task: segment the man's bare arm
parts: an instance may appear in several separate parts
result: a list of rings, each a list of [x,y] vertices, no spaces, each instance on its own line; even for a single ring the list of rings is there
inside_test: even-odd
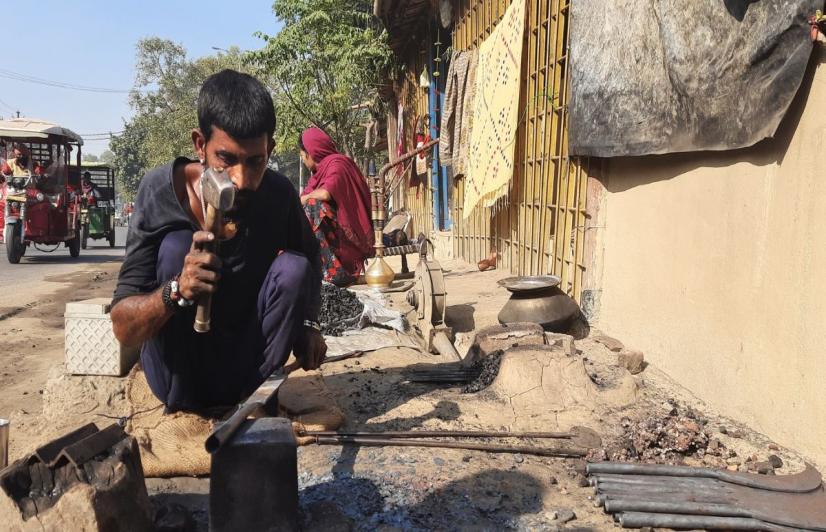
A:
[[[174,310],[167,308],[163,301],[163,286],[148,294],[131,296],[116,303],[111,312],[114,334],[121,343],[127,346],[137,346],[156,335],[173,314]],[[184,264],[179,281],[179,289],[181,296],[188,300],[194,301],[207,294],[215,293],[220,275],[221,260],[215,255],[202,250],[203,244],[214,240],[214,236],[207,232],[196,232],[193,236],[193,242],[190,251],[184,260]]]
[[[125,346],[139,346],[148,339],[156,335],[174,312],[165,306],[162,300],[162,287],[153,292],[143,295],[130,296],[120,301],[112,308],[111,315],[115,337]]]

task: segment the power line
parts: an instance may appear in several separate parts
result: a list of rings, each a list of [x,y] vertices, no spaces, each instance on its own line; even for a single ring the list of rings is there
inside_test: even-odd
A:
[[[80,85],[65,82],[50,80],[16,72],[5,69],[0,69],[0,77],[24,82],[72,90],[100,93],[128,94],[134,91],[132,90],[118,89]],[[142,90],[134,89],[140,92]]]
[[[14,113],[16,112],[16,109],[4,101],[5,100],[0,99],[0,104],[1,104],[11,112]]]
[[[94,133],[83,133],[77,134],[84,138],[91,137],[106,136],[106,137],[110,136],[114,136],[122,134],[126,130],[119,130],[121,131]]]

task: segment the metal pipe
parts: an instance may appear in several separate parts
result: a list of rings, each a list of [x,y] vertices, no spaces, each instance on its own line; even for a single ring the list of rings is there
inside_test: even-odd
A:
[[[650,481],[636,478],[630,479],[596,477],[595,486],[611,485],[632,487],[635,486],[650,486],[657,487],[665,485],[692,487],[703,489],[716,488],[724,488],[731,485],[711,479],[680,477],[652,477]]]
[[[461,361],[462,359],[455,347],[444,331],[438,331],[433,338],[433,345],[440,354],[445,357]]]
[[[795,529],[767,523],[756,519],[744,518],[703,516],[630,512],[620,514],[619,521],[623,528],[640,528],[645,527],[689,529],[752,530],[774,532],[787,532]]]
[[[438,137],[413,150],[402,155],[397,159],[384,165],[380,170],[378,174],[371,184],[372,215],[374,224],[375,241],[374,245],[375,249],[375,255],[378,257],[383,257],[384,246],[382,242],[382,236],[384,227],[387,217],[386,209],[384,204],[386,199],[386,176],[390,169],[409,160],[424,151],[433,147],[439,142]]]
[[[681,485],[637,486],[607,484],[598,486],[598,493],[607,495],[614,498],[624,498],[623,495],[631,495],[642,497],[659,498],[664,495],[671,495],[678,494],[687,498],[707,498],[714,495],[717,498],[734,496],[731,492],[723,489],[712,487],[707,488]]]
[[[554,457],[583,457],[587,455],[587,451],[583,449],[565,448],[546,448],[519,446],[511,446],[465,442],[452,442],[432,441],[413,439],[390,439],[347,437],[320,437],[315,438],[317,444],[328,445],[353,445],[376,446],[422,447],[473,450],[500,453],[516,453],[530,455]]]
[[[10,421],[6,419],[0,419],[0,471],[8,465],[8,447],[9,443]]]
[[[715,503],[706,503],[675,501],[645,501],[625,499],[605,500],[605,510],[610,513],[625,512],[639,512],[669,514],[668,513],[712,516],[723,517],[743,517],[748,518],[752,517],[748,511],[729,504]]]
[[[419,430],[417,431],[359,432],[313,431],[304,431],[301,435],[314,436],[359,437],[406,438],[421,438],[448,437],[459,438],[463,437],[474,438],[511,438],[566,439],[574,438],[575,434],[568,432],[516,432],[494,431],[429,431]]]

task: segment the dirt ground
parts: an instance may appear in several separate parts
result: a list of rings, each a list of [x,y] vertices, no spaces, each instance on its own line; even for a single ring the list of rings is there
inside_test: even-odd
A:
[[[66,303],[98,297],[111,297],[117,272],[120,266],[119,261],[97,265],[66,276],[49,277],[35,289],[4,300],[0,313],[0,350],[3,362],[0,371],[0,416],[11,420],[10,460],[18,457],[43,441],[38,424],[43,405],[43,397],[49,374],[55,372],[60,375],[64,357],[64,311]]]
[[[548,398],[547,412],[540,407],[528,416],[514,410],[512,401],[489,390],[465,395],[458,386],[409,383],[405,371],[414,364],[447,362],[439,357],[409,347],[379,349],[360,358],[323,365],[324,380],[348,418],[344,430],[567,430],[573,425],[585,425],[601,434],[604,446],[592,454],[593,459],[613,458],[712,466],[743,470],[775,453],[784,462],[777,475],[801,471],[804,461],[791,450],[779,448],[766,437],[719,415],[652,365],[633,377],[617,364],[617,354],[596,340],[600,331],[591,331],[591,336],[575,342],[576,354],[569,363],[595,391],[593,405],[578,404],[568,412],[555,411],[554,398]],[[586,487],[581,460],[448,449],[336,446],[299,447],[299,490],[306,530],[500,530],[603,530],[614,527],[612,519],[594,506],[592,488]],[[116,269],[107,265],[94,272],[79,272],[70,287],[62,286],[41,303],[0,321],[0,344],[19,354],[3,372],[0,413],[12,412],[12,460],[50,439],[91,420],[103,426],[127,412],[121,379],[62,376],[62,306],[66,301],[111,294]],[[448,297],[448,321],[455,331],[460,353],[468,348],[473,331],[494,323],[509,294],[495,283],[507,274],[497,271],[480,273],[457,261],[445,262]],[[178,503],[194,518],[198,529],[206,530],[209,481],[205,478],[147,479],[150,495],[156,508]],[[633,383],[633,402],[606,399],[622,383]],[[409,315],[411,310],[402,293],[390,295],[389,306]],[[512,442],[528,445],[544,445],[540,441]]]

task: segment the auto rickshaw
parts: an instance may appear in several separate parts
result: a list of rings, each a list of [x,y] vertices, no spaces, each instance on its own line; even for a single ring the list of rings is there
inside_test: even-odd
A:
[[[0,156],[7,161],[0,166],[4,171],[6,190],[2,231],[8,262],[18,264],[29,246],[54,246],[44,251],[54,251],[62,244],[68,249],[71,257],[78,257],[80,250],[80,197],[77,193],[80,189],[80,167],[82,138],[70,130],[42,120],[27,118],[17,118],[8,120],[0,120]],[[25,165],[9,165],[15,158],[15,147],[28,152],[28,159]],[[74,154],[75,164],[71,162]]]
[[[80,169],[81,173],[81,248],[86,249],[90,238],[94,240],[105,238],[111,247],[115,247],[115,187],[114,170],[106,163],[83,162]],[[88,177],[90,185],[85,184]]]

